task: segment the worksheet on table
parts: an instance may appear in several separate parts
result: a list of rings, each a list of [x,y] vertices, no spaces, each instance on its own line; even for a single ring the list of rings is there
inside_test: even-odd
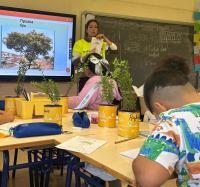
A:
[[[74,137],[57,146],[56,147],[60,149],[63,149],[71,151],[79,152],[89,154],[93,152],[107,142],[104,140],[97,139],[84,137],[79,136],[75,136],[77,137]]]

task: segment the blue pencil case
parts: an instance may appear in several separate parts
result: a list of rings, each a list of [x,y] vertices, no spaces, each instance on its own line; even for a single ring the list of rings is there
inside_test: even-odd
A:
[[[39,136],[52,135],[61,134],[62,132],[62,126],[58,125],[57,123],[41,122],[34,122],[32,123],[27,123],[21,124],[17,126],[10,129],[10,130],[14,137],[19,138],[30,137]]]
[[[90,121],[86,112],[75,112],[72,117],[74,126],[77,127],[85,128],[89,128],[90,124]]]

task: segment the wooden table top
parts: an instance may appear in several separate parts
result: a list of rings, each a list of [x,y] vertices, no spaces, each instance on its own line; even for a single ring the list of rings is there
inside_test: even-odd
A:
[[[100,127],[96,124],[91,124],[89,129],[77,129],[73,128],[72,119],[73,110],[64,115],[62,120],[63,126],[63,130],[72,132],[72,134],[67,134],[48,136],[37,137],[25,138],[19,138],[9,137],[1,139],[0,144],[0,151],[13,149],[16,148],[21,148],[39,146],[48,145],[50,144],[57,145],[77,135],[106,140],[107,143],[102,146],[91,154],[73,153],[74,154],[82,159],[82,160],[92,164],[99,168],[103,169],[108,172],[112,175],[128,183],[134,183],[135,179],[132,170],[132,160],[126,157],[120,155],[120,152],[125,151],[130,149],[139,148],[143,143],[145,139],[144,137],[140,136],[132,140],[127,141],[122,143],[116,144],[115,143],[116,140],[125,139],[117,135],[117,128],[110,128]],[[140,123],[140,129],[145,130],[149,128],[147,124]],[[43,121],[40,119],[32,119],[30,120],[24,120],[21,122]],[[17,122],[21,119],[16,119]]]

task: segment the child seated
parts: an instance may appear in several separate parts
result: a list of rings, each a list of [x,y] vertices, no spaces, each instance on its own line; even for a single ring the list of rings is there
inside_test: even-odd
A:
[[[78,95],[79,96],[74,96],[68,97],[68,107],[74,109],[81,109],[86,108],[92,110],[98,110],[99,103],[100,104],[106,104],[106,103],[102,101],[102,90],[101,86],[98,85],[101,80],[101,74],[107,74],[105,73],[109,71],[109,66],[108,62],[104,59],[102,59],[101,55],[100,55],[96,53],[92,53],[88,55],[83,63],[84,64],[86,65],[85,74],[89,78],[82,89]],[[120,96],[117,84],[114,80],[112,80],[113,86],[113,95],[116,100],[119,101],[121,100],[121,96]]]

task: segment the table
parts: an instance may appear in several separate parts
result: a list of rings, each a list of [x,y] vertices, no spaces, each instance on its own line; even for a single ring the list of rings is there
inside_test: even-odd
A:
[[[8,154],[8,150],[18,148],[32,147],[48,145],[50,144],[55,145],[59,144],[77,135],[90,137],[92,138],[103,139],[107,141],[107,143],[101,147],[91,154],[88,155],[80,153],[72,153],[75,155],[80,158],[80,159],[106,171],[117,178],[121,180],[131,184],[135,182],[135,179],[132,170],[132,160],[120,155],[120,152],[140,147],[144,143],[145,138],[140,136],[138,138],[125,142],[117,144],[114,143],[115,141],[124,138],[117,136],[117,128],[106,128],[100,127],[96,124],[91,124],[90,128],[82,130],[73,129],[72,118],[73,110],[63,116],[63,131],[70,131],[74,133],[70,134],[66,134],[40,137],[22,138],[6,137],[8,138],[1,139],[0,144],[0,151],[7,152]],[[22,120],[22,122],[26,122],[41,121],[41,119]],[[148,125],[141,123],[141,128],[148,128]]]

